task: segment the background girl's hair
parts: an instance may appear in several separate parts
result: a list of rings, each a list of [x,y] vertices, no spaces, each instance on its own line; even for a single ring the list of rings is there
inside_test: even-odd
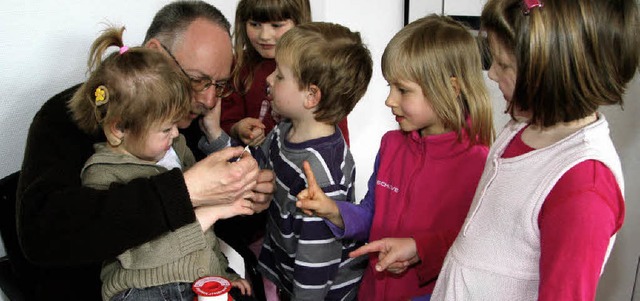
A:
[[[237,91],[244,93],[251,87],[254,71],[263,58],[251,44],[248,38],[246,28],[246,24],[249,19],[258,22],[276,22],[291,19],[295,25],[311,22],[311,14],[310,5],[308,0],[241,0],[237,5],[234,30],[234,47],[236,60],[233,71],[233,83]]]
[[[69,101],[68,106],[79,128],[89,134],[95,135],[100,133],[101,125],[115,122],[121,127],[128,130],[135,136],[143,135],[153,123],[169,119],[176,121],[184,117],[188,112],[190,108],[191,91],[188,78],[181,72],[175,64],[159,51],[134,46],[121,54],[116,50],[102,59],[106,51],[112,46],[123,47],[122,36],[124,28],[109,27],[94,42],[91,47],[88,63],[88,79],[82,84]],[[100,105],[96,104],[96,89],[102,85],[108,94],[107,103]]]
[[[543,0],[544,7],[532,9],[529,14],[523,14],[522,0],[490,0],[484,7],[481,18],[482,28],[516,55],[517,77],[513,97],[508,109],[513,114],[516,108],[532,113],[531,122],[543,126],[550,126],[560,122],[567,122],[585,117],[596,111],[600,105],[620,104],[627,84],[633,77],[638,69],[640,40],[639,10],[636,0]]]
[[[445,127],[455,131],[460,139],[465,135],[469,136],[473,144],[491,145],[494,135],[491,104],[482,72],[481,54],[477,41],[465,26],[449,17],[432,14],[408,24],[395,35],[385,49],[382,58],[382,72],[386,80],[391,83],[404,80],[418,83],[434,111]],[[455,88],[453,81],[457,82],[459,93]]]

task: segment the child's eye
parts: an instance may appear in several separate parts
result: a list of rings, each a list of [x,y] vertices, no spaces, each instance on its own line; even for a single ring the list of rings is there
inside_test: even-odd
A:
[[[271,23],[271,26],[274,28],[279,28],[284,26],[286,24],[282,23]]]
[[[247,24],[251,27],[252,27],[256,28],[261,26],[262,25],[258,22],[254,21],[248,21]]]
[[[392,84],[394,85],[391,85],[392,89],[396,89],[400,94],[404,94],[408,93],[409,90],[402,86],[396,84]]]
[[[277,73],[275,77],[277,80],[281,80],[285,78],[282,76],[283,75],[278,74]]]

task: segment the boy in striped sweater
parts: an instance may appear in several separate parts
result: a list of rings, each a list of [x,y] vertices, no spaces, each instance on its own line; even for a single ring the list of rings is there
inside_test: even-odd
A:
[[[272,100],[272,109],[284,118],[254,153],[262,167],[273,169],[276,175],[276,191],[268,211],[268,222],[262,250],[259,259],[259,269],[266,279],[276,285],[281,299],[304,300],[354,300],[366,263],[363,258],[349,259],[348,253],[360,246],[355,241],[336,239],[322,218],[306,215],[295,206],[296,195],[308,186],[302,167],[304,160],[309,163],[320,186],[326,194],[337,200],[353,202],[355,173],[354,160],[337,125],[352,109],[365,92],[372,74],[372,60],[358,33],[336,24],[314,22],[300,25],[284,34],[276,46],[276,69],[267,79]]]

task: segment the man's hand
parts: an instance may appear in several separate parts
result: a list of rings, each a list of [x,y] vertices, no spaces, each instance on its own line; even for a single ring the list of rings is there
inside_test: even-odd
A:
[[[417,248],[415,240],[412,238],[383,238],[383,239],[371,242],[357,249],[349,254],[350,257],[356,257],[370,253],[378,252],[378,258],[379,260],[375,267],[378,272],[386,270],[392,273],[398,274],[402,273],[410,266],[420,261],[417,252]]]
[[[240,198],[253,199],[257,199],[252,190],[257,186],[257,181],[260,170],[258,168],[257,162],[240,147],[230,147],[221,150],[210,155],[198,162],[189,169],[184,172],[184,178],[192,203],[194,207],[205,205],[213,205],[230,203]],[[241,159],[235,162],[228,162],[232,159],[242,156]]]
[[[268,208],[273,197],[273,194],[275,190],[275,176],[272,170],[265,169],[260,171],[257,178],[256,185],[253,190],[254,194],[253,200],[254,204],[253,210],[254,209],[256,213],[262,212]]]
[[[326,196],[319,185],[318,185],[310,165],[307,161],[303,161],[303,169],[307,179],[308,187],[300,192],[297,196],[298,200],[295,205],[308,215],[315,215],[327,219],[337,226],[344,229],[344,223],[335,201]]]

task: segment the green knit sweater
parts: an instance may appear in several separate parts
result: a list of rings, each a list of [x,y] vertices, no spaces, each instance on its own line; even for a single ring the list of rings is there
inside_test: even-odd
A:
[[[104,263],[101,273],[103,300],[110,300],[115,294],[130,288],[144,288],[178,282],[192,282],[201,277],[215,275],[225,277],[233,281],[240,277],[236,274],[230,274],[226,272],[228,263],[220,248],[218,240],[210,229],[203,233],[200,224],[196,221],[122,253],[118,257]],[[81,174],[83,185],[98,189],[106,189],[113,183],[125,183],[136,178],[153,176],[168,171],[163,167],[140,160],[132,156],[113,152],[108,149],[104,143],[99,143],[94,146],[96,152],[86,163]],[[173,147],[176,152],[184,170],[195,163],[193,155],[186,145],[184,137],[181,135],[174,140]]]

